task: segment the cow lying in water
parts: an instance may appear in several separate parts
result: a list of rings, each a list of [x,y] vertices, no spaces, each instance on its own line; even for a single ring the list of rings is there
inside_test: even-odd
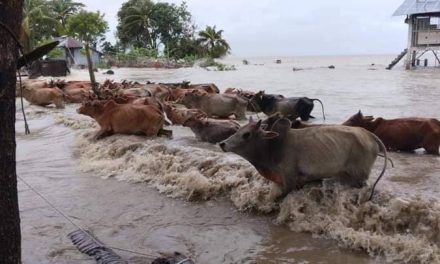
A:
[[[40,88],[24,87],[23,90],[23,97],[32,104],[42,106],[46,106],[51,104],[55,104],[56,108],[64,108],[64,94],[60,89],[55,87],[53,88]]]
[[[207,117],[206,113],[205,113],[199,109],[188,109],[185,107],[180,108],[168,103],[166,103],[164,107],[166,112],[167,116],[173,124],[179,125],[183,125],[187,120],[193,117],[196,118],[205,118]]]
[[[237,119],[245,119],[245,114],[248,102],[240,97],[233,97],[225,95],[219,94],[203,94],[197,91],[193,91],[184,95],[178,102],[184,105],[189,108],[195,108],[200,109],[204,112],[210,117],[227,118],[232,115],[235,115]]]
[[[401,118],[388,120],[379,117],[375,119],[371,116],[364,116],[360,111],[351,117],[345,122],[342,124],[349,126],[355,126],[364,128],[378,136],[381,139],[388,150],[397,151],[407,151],[409,152],[419,148],[424,148],[428,154],[439,155],[440,137],[440,121],[433,118]]]
[[[187,127],[190,127],[196,136],[196,138],[202,141],[212,143],[214,144],[226,139],[237,132],[240,127],[238,123],[232,120],[219,120],[206,118],[190,117],[183,125]]]
[[[234,152],[249,161],[263,177],[280,185],[283,190],[283,197],[294,189],[302,187],[308,183],[327,178],[336,178],[352,187],[361,187],[365,185],[380,149],[385,153],[385,162],[381,173],[373,187],[370,198],[372,198],[374,188],[386,170],[387,162],[386,149],[380,140],[373,134],[361,128],[338,126],[324,126],[300,129],[291,129],[291,122],[283,117],[273,124],[271,131],[263,130],[262,121],[254,122],[250,121],[248,125],[241,128],[231,137],[219,144],[224,152]]]
[[[282,116],[287,118],[291,120],[294,120],[300,117],[302,121],[306,121],[313,117],[310,114],[314,107],[314,101],[318,101],[321,105],[324,119],[325,120],[324,108],[322,102],[318,99],[312,99],[305,97],[296,97],[284,98],[283,96],[277,95],[265,94],[264,91],[260,91],[251,98],[250,103],[256,112],[262,112],[269,116],[275,113],[279,112]]]
[[[104,101],[94,100],[96,101],[86,102],[77,110],[78,113],[89,116],[96,120],[101,127],[100,131],[96,134],[95,138],[100,139],[111,135],[115,133],[126,134],[143,134],[147,136],[154,136],[165,135],[171,138],[172,131],[164,130],[163,127],[165,120],[163,112],[158,107],[151,105],[118,104],[112,100]]]

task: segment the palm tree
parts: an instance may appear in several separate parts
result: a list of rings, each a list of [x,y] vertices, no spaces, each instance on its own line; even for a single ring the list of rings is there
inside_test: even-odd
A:
[[[83,7],[86,6],[82,3],[78,2],[74,2],[71,0],[52,0],[50,3],[50,7],[55,16],[55,17],[60,23],[62,27],[62,30],[65,30],[66,22],[68,17],[73,14],[77,12]],[[63,32],[57,32],[60,33],[65,33]]]
[[[151,13],[152,9],[147,5],[137,5],[128,7],[127,11],[128,15],[124,19],[122,24],[123,26],[123,30],[134,32],[138,32],[136,39],[137,44],[136,42],[135,46],[146,46],[149,48],[156,49],[157,47],[155,40],[151,36]]]
[[[214,58],[222,57],[228,53],[230,49],[230,47],[226,40],[222,37],[223,30],[219,30],[219,31],[216,30],[216,26],[210,27],[212,26],[207,26],[205,30],[199,32],[199,36],[198,40],[206,49],[209,55]]]
[[[31,50],[38,42],[44,38],[50,38],[54,32],[54,27],[56,27],[58,23],[56,19],[53,18],[47,5],[47,2],[43,0],[25,0],[23,7],[23,15],[21,35],[21,42],[24,44],[26,52],[27,51]]]

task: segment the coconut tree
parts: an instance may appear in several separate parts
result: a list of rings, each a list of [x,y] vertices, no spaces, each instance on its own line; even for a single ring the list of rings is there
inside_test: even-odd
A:
[[[62,28],[58,30],[59,35],[62,35],[64,33],[68,17],[74,14],[80,10],[85,6],[83,3],[78,2],[74,2],[71,0],[54,0],[50,1],[50,8],[53,13],[54,14],[56,19],[59,21]]]
[[[29,51],[36,46],[37,43],[43,39],[51,38],[56,32],[55,30],[58,26],[58,22],[53,16],[45,0],[25,0],[23,7],[23,15],[21,35],[21,41],[24,45],[26,51]]]
[[[227,42],[222,36],[223,30],[216,30],[216,26],[210,27],[212,26],[207,26],[205,30],[200,31],[198,35],[199,35],[198,41],[204,46],[208,54],[213,58],[218,58],[224,56],[229,52],[230,48],[229,44]]]
[[[156,44],[151,35],[151,23],[152,25],[151,14],[152,10],[151,6],[147,0],[145,4],[140,4],[133,6],[129,6],[126,11],[126,15],[123,19],[121,24],[122,26],[121,30],[127,32],[136,32],[136,41],[135,46],[141,47],[145,45],[149,48],[156,49]]]

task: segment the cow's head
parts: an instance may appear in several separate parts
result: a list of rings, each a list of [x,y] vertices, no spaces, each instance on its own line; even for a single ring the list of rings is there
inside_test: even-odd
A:
[[[90,100],[83,102],[83,103],[80,108],[77,109],[77,113],[89,116],[93,118],[101,114],[106,110],[104,109],[117,104],[112,100],[97,100],[89,101]]]
[[[351,117],[341,125],[352,126],[362,127],[374,120],[374,117],[372,116],[364,116],[361,111],[360,109],[359,112]]]
[[[191,108],[194,105],[199,103],[201,99],[204,95],[203,93],[197,90],[195,90],[186,93],[175,102],[178,103],[179,103]]]
[[[197,116],[190,116],[184,121],[183,126],[192,128],[197,129],[201,129],[204,125],[205,122],[201,119],[196,117]]]
[[[256,112],[261,112],[262,110],[261,104],[262,104],[263,97],[265,94],[265,92],[263,91],[259,91],[259,92],[252,96],[250,100],[249,99],[249,104],[250,104],[253,111]]]
[[[275,132],[269,131],[264,130],[266,125],[262,125],[262,119],[255,123],[251,118],[249,123],[241,128],[233,135],[219,144],[223,151],[228,152],[233,152],[245,158],[258,154],[258,148],[263,145],[265,141],[273,139],[279,136],[279,134]]]

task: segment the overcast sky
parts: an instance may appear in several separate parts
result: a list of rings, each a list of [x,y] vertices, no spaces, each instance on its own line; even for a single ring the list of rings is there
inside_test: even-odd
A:
[[[232,50],[232,55],[243,56],[323,55],[358,54],[374,54],[399,53],[406,46],[407,28],[403,21],[405,17],[392,17],[393,13],[404,0],[308,0],[304,1],[276,0],[187,0],[188,8],[192,14],[194,22],[202,29],[207,25],[217,25],[217,29],[224,29],[224,37],[230,43]],[[109,40],[113,42],[117,23],[117,13],[121,5],[125,0],[80,0],[86,4],[88,10],[99,10],[105,13],[105,18],[109,22],[110,30],[107,35]],[[182,0],[171,0],[167,2],[181,4]]]

